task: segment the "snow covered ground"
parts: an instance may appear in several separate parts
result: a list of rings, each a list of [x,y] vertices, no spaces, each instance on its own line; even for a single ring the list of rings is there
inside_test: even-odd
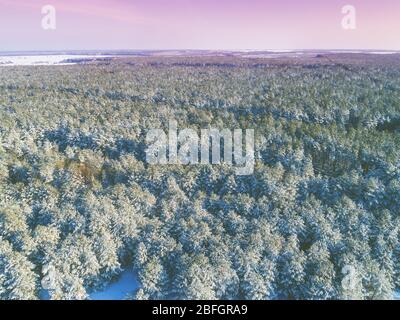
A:
[[[328,53],[347,53],[352,54],[350,53],[357,54],[365,54],[382,55],[389,55],[396,54],[400,53],[400,51],[372,51],[354,50],[335,50],[333,51],[328,51]]]
[[[141,56],[229,56],[236,56],[246,58],[277,58],[288,57],[311,56],[320,53],[328,53],[367,54],[384,55],[399,54],[400,52],[396,51],[382,51],[342,50],[321,51],[315,50],[250,50],[228,51],[209,51],[187,50],[180,50],[176,51],[168,50],[166,51],[143,51],[131,52],[127,51],[119,52],[90,53],[68,52],[60,54],[56,53],[22,53],[4,54],[0,53],[0,66],[29,66],[34,65],[38,66],[49,65],[70,65],[99,60],[110,59],[118,57]]]
[[[48,65],[70,65],[80,63],[80,62],[91,61],[98,59],[112,58],[111,56],[99,55],[22,55],[20,56],[0,56],[0,66],[28,66],[35,65],[39,66]]]
[[[129,295],[134,295],[140,286],[137,277],[135,273],[131,271],[126,271],[122,273],[122,274],[119,280],[113,283],[108,286],[103,290],[99,292],[93,293],[89,295],[89,300],[123,300]]]

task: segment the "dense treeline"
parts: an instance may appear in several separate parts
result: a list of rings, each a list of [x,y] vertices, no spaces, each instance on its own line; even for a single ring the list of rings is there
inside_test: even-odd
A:
[[[291,62],[218,57],[214,58],[155,58],[61,67],[14,67],[0,69],[0,299],[39,299],[45,288],[52,299],[86,299],[89,293],[112,281],[127,267],[137,271],[141,287],[134,298],[140,299],[391,299],[396,288],[400,287],[400,245],[399,240],[400,180],[399,135],[400,103],[400,58],[374,57],[363,63],[345,59],[337,64],[333,58]],[[150,166],[145,161],[145,133],[152,128],[166,128],[171,117],[183,128],[254,128],[256,133],[256,166],[254,176],[236,176],[233,168],[225,165],[171,166]],[[351,286],[343,285],[347,266],[354,268]]]

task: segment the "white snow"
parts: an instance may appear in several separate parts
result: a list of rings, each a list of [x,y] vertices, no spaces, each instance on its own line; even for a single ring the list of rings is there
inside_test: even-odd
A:
[[[373,52],[369,52],[369,54],[385,55],[388,55],[400,53],[400,52],[392,51],[377,51]]]
[[[69,62],[67,63],[62,61],[71,59],[76,60],[82,59],[89,60],[97,58],[105,58],[111,56],[97,55],[22,55],[20,56],[0,56],[0,66],[29,66],[34,65],[38,66],[51,65],[70,65],[78,63],[76,62]]]
[[[367,54],[384,55],[390,55],[400,53],[400,51],[374,51],[350,50],[335,50],[331,51],[327,51],[327,53],[341,53],[360,54]]]
[[[124,300],[128,295],[132,295],[136,293],[136,292],[140,286],[137,277],[135,273],[131,271],[125,271],[120,276],[119,280],[109,285],[102,291],[90,294],[89,297],[90,300]]]

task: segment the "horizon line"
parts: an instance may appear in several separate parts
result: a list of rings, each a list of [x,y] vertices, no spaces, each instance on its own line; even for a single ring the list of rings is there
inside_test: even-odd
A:
[[[3,53],[51,53],[74,52],[139,52],[162,52],[164,51],[169,52],[174,51],[183,52],[187,51],[192,52],[240,52],[244,51],[255,52],[267,52],[271,51],[278,52],[285,52],[308,51],[312,52],[315,51],[369,51],[392,52],[396,52],[400,53],[400,49],[390,49],[364,48],[360,49],[356,48],[345,48],[347,49],[339,48],[322,48],[304,49],[300,48],[294,49],[287,49],[283,48],[275,49],[271,48],[261,49],[253,49],[246,48],[242,49],[59,49],[29,50],[0,50],[0,54]]]

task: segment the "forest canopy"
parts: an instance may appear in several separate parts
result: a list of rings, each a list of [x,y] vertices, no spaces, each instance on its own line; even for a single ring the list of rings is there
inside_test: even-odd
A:
[[[133,58],[71,66],[1,67],[0,72],[0,299],[40,299],[45,290],[52,299],[87,299],[89,294],[117,278],[123,269],[136,270],[141,287],[132,298],[139,299],[391,299],[400,282],[399,212],[400,208],[400,57],[335,55],[327,59],[323,57],[290,60],[217,57],[177,58]],[[150,165],[145,161],[145,134],[151,128],[166,129],[172,117],[184,128],[255,129],[256,163],[253,175],[239,177],[229,165],[164,166]],[[343,285],[348,267],[353,271],[351,285]]]

